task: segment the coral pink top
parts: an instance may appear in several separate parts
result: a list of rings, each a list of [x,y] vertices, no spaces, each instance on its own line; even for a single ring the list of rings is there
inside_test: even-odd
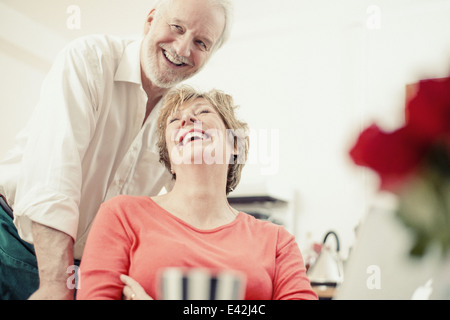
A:
[[[127,274],[141,284],[151,297],[158,298],[157,285],[159,271],[169,267],[190,267],[207,268],[215,271],[224,270],[235,270],[243,272],[247,277],[246,300],[317,299],[316,294],[312,291],[300,251],[294,237],[281,226],[259,220],[245,213],[240,213],[233,222],[211,230],[200,230],[188,224],[160,207],[150,197],[119,196],[104,203],[100,208],[89,235],[80,266],[80,288],[77,292],[77,299],[121,299],[123,284],[118,277],[122,274]]]

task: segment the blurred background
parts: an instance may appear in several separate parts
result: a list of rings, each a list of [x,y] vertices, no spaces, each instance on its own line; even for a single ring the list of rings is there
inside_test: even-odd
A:
[[[326,231],[333,230],[339,235],[343,252],[347,252],[353,246],[355,229],[372,206],[391,206],[391,196],[377,194],[378,181],[374,175],[353,165],[347,154],[360,131],[374,120],[388,129],[402,124],[406,85],[422,79],[448,76],[450,69],[450,0],[235,0],[235,21],[230,41],[213,57],[203,72],[187,82],[203,89],[218,88],[232,94],[240,107],[238,115],[249,123],[252,133],[249,163],[244,170],[242,181],[234,195],[241,197],[256,196],[268,201],[268,210],[295,235],[302,249],[314,242],[321,242]],[[74,38],[94,33],[138,36],[142,33],[144,21],[153,4],[152,0],[0,0],[0,124],[0,158],[12,147],[14,138],[26,122],[39,97],[40,86],[57,53]]]

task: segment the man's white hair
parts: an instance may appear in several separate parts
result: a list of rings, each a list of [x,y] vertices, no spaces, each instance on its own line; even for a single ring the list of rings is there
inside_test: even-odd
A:
[[[233,6],[231,0],[208,0],[214,5],[216,5],[223,9],[224,13],[225,21],[225,26],[223,32],[221,36],[218,40],[214,47],[214,51],[222,47],[225,42],[229,39],[231,33],[231,29],[233,22]],[[154,6],[155,9],[157,9],[157,14],[159,13],[158,10],[169,4],[174,0],[157,0]]]

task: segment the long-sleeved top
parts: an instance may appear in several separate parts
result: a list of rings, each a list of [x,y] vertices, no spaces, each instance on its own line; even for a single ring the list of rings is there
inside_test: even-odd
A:
[[[258,220],[242,211],[232,222],[210,230],[201,230],[187,223],[164,209],[149,197],[118,196],[108,201],[102,205],[89,235],[79,272],[80,288],[77,292],[77,299],[121,299],[123,284],[120,280],[120,274],[126,274],[138,281],[152,298],[159,299],[158,276],[166,268],[172,267],[209,269],[213,272],[231,270],[243,273],[247,278],[245,300],[316,299],[316,294],[312,291],[306,272],[301,253],[294,237],[281,226],[265,221]]]
[[[40,99],[25,129],[18,135],[15,146],[0,164],[0,192],[14,209],[15,223],[22,238],[26,241],[33,243],[31,228],[33,221],[66,233],[75,240],[74,257],[80,260],[90,226],[102,202],[120,194],[156,196],[164,186],[170,187],[171,176],[160,162],[155,135],[157,118],[161,103],[154,109],[144,124],[148,97],[142,87],[140,63],[140,40],[97,35],[77,39],[68,45],[58,56],[42,86]]]

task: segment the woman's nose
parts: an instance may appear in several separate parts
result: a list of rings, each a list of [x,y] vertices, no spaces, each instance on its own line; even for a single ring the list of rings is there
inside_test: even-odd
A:
[[[190,113],[183,115],[181,123],[182,128],[183,127],[190,124],[194,124],[198,122],[198,120],[194,114]]]

